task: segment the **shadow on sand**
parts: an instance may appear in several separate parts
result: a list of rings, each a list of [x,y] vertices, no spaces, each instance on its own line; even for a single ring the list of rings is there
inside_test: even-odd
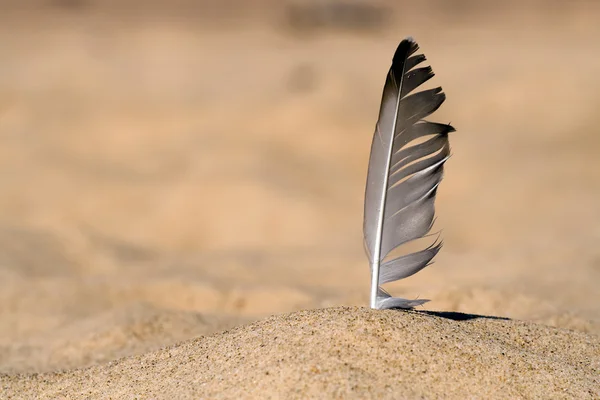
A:
[[[415,310],[414,312],[416,313],[429,315],[448,319],[456,321],[467,321],[477,319],[507,320],[510,320],[510,318],[502,317],[471,314],[457,312],[435,311],[427,311]]]

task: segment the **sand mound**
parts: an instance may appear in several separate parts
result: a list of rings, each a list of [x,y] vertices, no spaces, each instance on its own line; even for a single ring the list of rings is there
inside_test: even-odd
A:
[[[517,321],[452,313],[437,313],[392,311],[378,312],[363,308],[344,307],[299,312],[274,317],[140,356],[131,357],[86,369],[60,373],[2,376],[2,390],[10,398],[56,398],[60,397],[113,398],[168,398],[177,392],[177,398],[438,398],[464,398],[475,395],[482,398],[593,398],[600,395],[600,340],[596,336]]]

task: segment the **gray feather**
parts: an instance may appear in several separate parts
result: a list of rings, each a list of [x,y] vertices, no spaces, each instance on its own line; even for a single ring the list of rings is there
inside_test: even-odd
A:
[[[372,279],[371,308],[411,308],[428,300],[406,300],[392,297],[378,285],[409,277],[429,265],[441,248],[441,244],[431,246],[423,250],[390,260],[384,260],[390,252],[405,243],[424,237],[429,233],[435,218],[434,206],[436,193],[443,176],[443,165],[450,155],[448,133],[455,131],[450,125],[435,123],[423,120],[439,108],[446,98],[440,87],[421,91],[415,91],[435,75],[430,66],[415,68],[426,60],[425,55],[415,54],[419,47],[413,39],[405,39],[398,46],[385,82],[379,116],[373,137],[367,179],[363,227],[365,248],[371,265]],[[410,143],[421,138],[428,139],[415,145]]]

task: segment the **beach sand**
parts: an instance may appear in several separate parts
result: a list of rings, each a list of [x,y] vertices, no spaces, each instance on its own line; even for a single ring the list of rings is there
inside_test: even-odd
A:
[[[210,336],[189,341],[139,356],[126,358],[86,369],[11,379],[5,387],[9,395],[56,398],[64,396],[82,398],[300,398],[579,398],[593,397],[598,395],[600,346],[596,336],[517,321],[455,313],[429,314],[425,312],[375,311],[366,308],[342,307],[304,311],[273,317]]]
[[[600,398],[600,133],[597,110],[600,106],[600,8],[591,2],[453,3],[452,8],[433,1],[410,7],[391,2],[382,21],[322,19],[318,24],[294,25],[282,4],[262,1],[251,7],[232,1],[221,7],[209,2],[117,2],[29,0],[18,4],[0,0],[0,389],[1,398]],[[433,84],[442,85],[448,100],[431,119],[451,123],[459,130],[451,136],[452,155],[437,197],[435,231],[443,229],[444,247],[432,266],[387,288],[398,297],[432,299],[414,311],[368,311],[369,269],[362,243],[362,214],[367,161],[384,78],[397,42],[409,34],[416,38],[436,73]]]

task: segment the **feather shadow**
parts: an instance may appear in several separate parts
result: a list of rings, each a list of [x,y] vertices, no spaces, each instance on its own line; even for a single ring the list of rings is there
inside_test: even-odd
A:
[[[477,319],[481,319],[502,320],[507,321],[512,319],[505,317],[491,316],[475,314],[457,312],[443,311],[434,311],[414,310],[415,313],[428,315],[456,321],[467,321]]]

